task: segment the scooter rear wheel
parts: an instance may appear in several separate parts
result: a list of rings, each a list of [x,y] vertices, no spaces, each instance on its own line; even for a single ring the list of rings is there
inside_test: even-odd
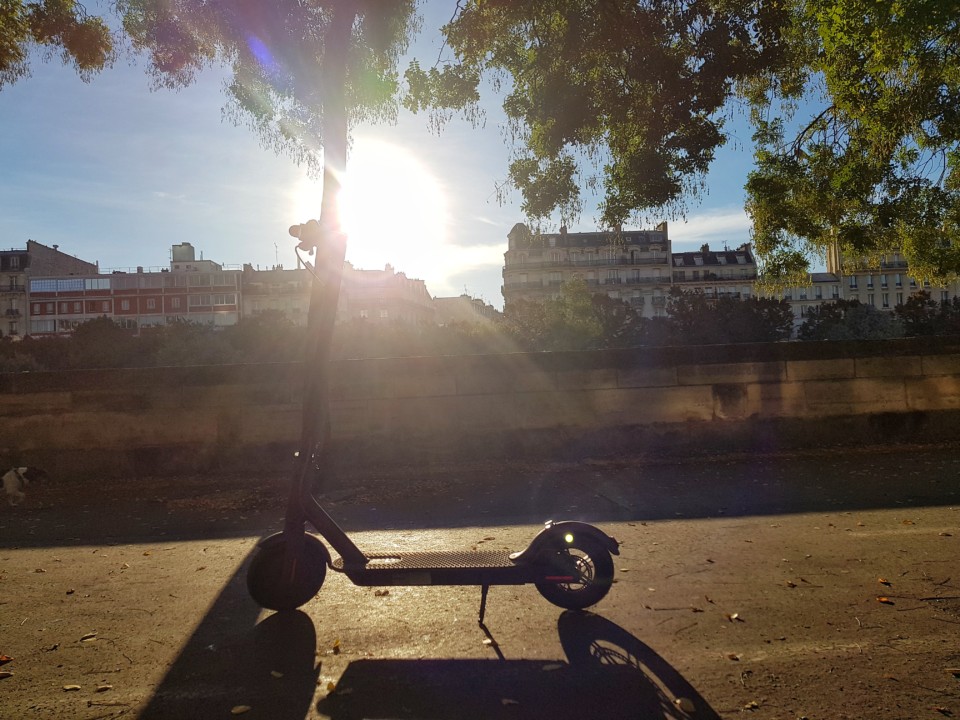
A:
[[[305,604],[316,595],[324,582],[329,554],[322,542],[308,533],[304,538],[303,550],[296,564],[292,580],[284,581],[283,568],[287,544],[284,539],[260,548],[252,560],[247,572],[247,587],[251,596],[261,607],[278,611],[293,610]]]
[[[614,567],[611,555],[599,542],[588,536],[581,536],[572,539],[543,558],[544,572],[535,585],[542,596],[555,605],[566,609],[577,610],[589,607],[600,601],[609,591],[613,581]]]

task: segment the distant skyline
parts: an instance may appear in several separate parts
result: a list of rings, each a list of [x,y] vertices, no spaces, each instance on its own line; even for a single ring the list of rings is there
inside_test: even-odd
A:
[[[224,70],[210,69],[184,91],[150,91],[143,64],[122,59],[86,83],[57,61],[34,57],[31,76],[0,90],[0,249],[22,248],[29,238],[101,266],[101,270],[168,266],[171,245],[189,241],[205,258],[228,266],[295,267],[293,244],[286,227],[318,214],[319,190],[291,160],[261,147],[253,132],[222,119]],[[382,269],[387,263],[410,277],[423,279],[434,297],[468,293],[502,309],[501,274],[507,234],[513,225],[524,220],[518,195],[498,205],[494,187],[506,177],[509,151],[500,129],[501,108],[490,99],[485,127],[477,128],[454,118],[438,136],[429,130],[427,118],[402,112],[398,124],[356,127],[348,168],[347,221],[351,230],[347,258],[359,268]],[[694,250],[705,244],[734,247],[750,239],[742,189],[750,167],[749,130],[744,122],[732,126],[733,140],[718,152],[701,201],[690,201],[687,220],[668,220],[674,252]],[[435,58],[440,46],[439,26],[450,17],[447,3],[427,3],[422,34],[412,51],[416,56]],[[584,213],[569,231],[596,231],[595,209],[585,197]]]

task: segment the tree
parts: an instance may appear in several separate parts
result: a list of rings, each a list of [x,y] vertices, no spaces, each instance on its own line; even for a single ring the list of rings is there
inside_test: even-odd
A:
[[[858,301],[841,299],[813,307],[808,310],[805,321],[798,330],[798,339],[809,341],[821,340],[844,341],[889,339],[903,336],[903,328],[899,320],[889,313],[882,312],[871,305],[862,304]]]
[[[406,105],[415,111],[429,106],[444,112],[461,111],[476,118],[482,81],[489,77],[495,87],[509,88],[502,104],[517,143],[507,183],[522,193],[524,211],[531,219],[545,218],[558,208],[564,221],[576,215],[581,207],[581,188],[602,187],[601,223],[614,229],[641,211],[660,212],[681,206],[685,195],[697,192],[717,148],[724,144],[723,110],[734,86],[770,66],[783,52],[778,28],[786,15],[777,3],[729,3],[706,0],[552,0],[548,2],[514,2],[510,0],[462,0],[444,33],[455,58],[439,67],[412,66],[405,75],[411,90]],[[596,175],[578,176],[581,168],[597,167]]]
[[[311,256],[314,273],[309,314],[309,347],[306,351],[304,406],[298,472],[306,474],[323,452],[329,433],[329,358],[346,248],[337,201],[346,162],[349,124],[365,117],[390,117],[398,87],[396,65],[413,29],[415,0],[397,0],[388,4],[374,0],[240,0],[223,3],[207,3],[194,0],[118,0],[118,7],[135,48],[149,53],[155,84],[175,88],[191,82],[199,69],[217,59],[231,65],[233,76],[228,88],[230,118],[249,125],[267,146],[286,152],[324,174],[319,220],[290,228],[299,241],[299,250]]]
[[[51,55],[59,51],[63,63],[72,63],[80,75],[85,80],[110,62],[114,51],[113,37],[103,19],[89,15],[81,4],[72,0],[35,0],[29,3],[22,0],[4,0],[0,5],[0,89],[29,74],[29,56],[35,45],[44,49]]]
[[[688,292],[673,287],[667,302],[667,313],[671,341],[677,344],[698,345],[755,342],[771,342],[788,339],[792,333],[793,315],[788,302],[763,298],[752,298],[742,299],[724,296],[714,299],[699,291]]]
[[[632,307],[618,300],[591,292],[585,281],[578,278],[565,283],[560,288],[559,296],[541,301],[521,300],[512,302],[505,307],[503,323],[521,348],[530,351],[587,350],[628,344],[637,317]]]
[[[756,167],[747,180],[748,208],[753,220],[754,241],[763,276],[774,283],[802,281],[812,257],[823,257],[835,244],[846,263],[876,262],[883,253],[902,252],[916,278],[945,283],[960,270],[960,112],[960,19],[956,3],[933,0],[794,0],[782,29],[783,38],[792,38],[790,55],[776,70],[745,83],[756,126]],[[790,124],[777,115],[798,105],[811,112]]]

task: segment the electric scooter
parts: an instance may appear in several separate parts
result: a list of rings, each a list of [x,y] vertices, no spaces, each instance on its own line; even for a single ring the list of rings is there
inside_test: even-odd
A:
[[[320,456],[330,427],[315,417],[318,407],[313,396],[319,387],[308,378],[304,401],[304,447],[312,448],[309,458],[299,457],[298,469],[291,485],[283,530],[262,540],[246,572],[249,593],[261,607],[278,611],[294,610],[311,600],[322,587],[328,569],[342,573],[357,586],[388,586],[473,585],[481,587],[479,621],[482,627],[490,586],[533,584],[546,600],[565,609],[581,609],[594,605],[607,595],[613,581],[614,569],[612,555],[619,555],[619,543],[596,527],[579,521],[547,522],[526,548],[515,552],[484,550],[416,550],[385,553],[362,551],[324,509],[312,491],[321,470]],[[314,223],[290,228],[291,235],[302,239],[296,256],[313,275],[314,291],[309,315],[316,313],[317,284],[330,281],[320,270],[323,250],[318,248],[316,268],[300,256],[300,249],[316,246],[316,238],[306,243],[303,236],[319,231]],[[330,322],[319,327],[325,336],[315,343],[311,367],[326,366],[326,353],[332,333],[332,313]],[[334,559],[321,537],[339,554]],[[305,530],[308,522],[320,537]],[[339,267],[335,289],[339,292]],[[337,297],[328,293],[327,302]]]

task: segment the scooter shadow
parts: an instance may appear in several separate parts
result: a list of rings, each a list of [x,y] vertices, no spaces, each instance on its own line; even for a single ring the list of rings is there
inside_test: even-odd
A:
[[[558,631],[567,661],[529,660],[360,660],[350,663],[337,683],[337,691],[318,702],[317,710],[335,720],[393,719],[472,720],[522,719],[579,720],[586,718],[620,719],[691,718],[720,720],[718,715],[682,675],[656,652],[622,628],[597,614],[567,611],[558,620]]]

